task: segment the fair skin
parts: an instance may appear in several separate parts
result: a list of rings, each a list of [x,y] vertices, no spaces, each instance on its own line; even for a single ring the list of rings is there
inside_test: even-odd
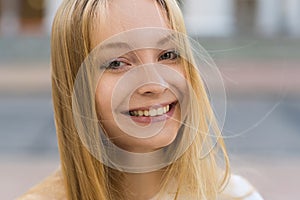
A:
[[[115,58],[105,66],[110,69],[105,71],[98,82],[96,92],[96,104],[98,117],[107,134],[114,143],[121,148],[129,152],[142,153],[151,152],[166,146],[173,142],[176,137],[181,122],[180,109],[177,97],[161,78],[158,72],[151,68],[147,67],[147,74],[152,77],[151,82],[137,87],[129,96],[123,91],[118,91],[118,81],[121,80],[125,73],[137,66],[152,63],[157,63],[167,65],[171,67],[183,75],[183,70],[179,67],[177,55],[168,49],[152,49],[138,49]],[[111,37],[126,31],[138,28],[153,27],[169,29],[166,18],[162,13],[161,9],[155,1],[151,0],[114,0],[109,5],[107,18],[96,25],[93,30],[91,36],[91,42],[92,48],[96,48],[102,42]],[[163,170],[146,173],[126,173],[126,183],[125,183],[128,199],[148,199],[154,196],[158,192]],[[137,126],[144,127],[146,131],[149,124],[162,123],[163,127],[154,136],[142,138],[130,135],[120,128],[115,120],[113,113],[121,118],[129,119]],[[155,108],[158,113],[158,109],[167,109],[168,104],[170,110],[164,110],[164,114],[157,114],[154,116],[132,116],[133,111],[149,111]],[[129,102],[126,106],[124,102]]]

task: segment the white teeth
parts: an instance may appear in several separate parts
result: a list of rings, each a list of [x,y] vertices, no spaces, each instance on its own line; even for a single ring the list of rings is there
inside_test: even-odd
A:
[[[150,116],[152,116],[152,117],[157,115],[157,114],[156,110],[153,109],[149,111]]]
[[[157,108],[157,115],[162,115],[163,113],[163,108],[159,108],[158,110]]]
[[[163,107],[163,112],[166,113],[167,112],[167,108],[165,107]]]
[[[149,111],[145,110],[144,113],[145,116],[149,116]]]
[[[139,110],[131,111],[128,113],[132,116],[150,116],[152,117],[162,115],[168,112],[170,108],[170,107],[168,104],[167,106],[161,107],[157,109],[143,110]]]
[[[143,116],[144,112],[140,110],[138,112],[138,116]]]

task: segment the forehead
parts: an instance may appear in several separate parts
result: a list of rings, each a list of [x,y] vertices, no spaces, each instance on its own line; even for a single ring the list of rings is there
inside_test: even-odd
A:
[[[164,14],[160,5],[154,0],[114,0],[109,2],[104,20],[98,16],[94,21],[94,25],[91,34],[91,44],[93,48],[108,38],[115,35],[132,29],[148,27],[163,28],[169,28],[167,18]],[[101,13],[101,10],[96,11]]]

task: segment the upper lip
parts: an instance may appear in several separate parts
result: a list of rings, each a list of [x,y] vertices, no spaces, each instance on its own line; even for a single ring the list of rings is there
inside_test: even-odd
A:
[[[163,103],[159,103],[153,104],[149,106],[144,106],[132,108],[128,109],[130,110],[121,111],[121,113],[128,113],[129,111],[144,110],[155,109],[169,105],[173,103],[176,103],[177,101],[178,100],[174,100],[172,101],[171,101]]]

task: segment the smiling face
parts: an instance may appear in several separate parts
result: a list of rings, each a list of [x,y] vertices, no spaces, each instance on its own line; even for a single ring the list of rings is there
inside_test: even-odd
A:
[[[98,81],[95,95],[96,99],[97,115],[105,131],[111,140],[118,146],[130,152],[151,152],[166,146],[173,142],[181,124],[180,98],[181,98],[180,92],[185,86],[183,69],[180,64],[180,56],[173,45],[168,42],[170,34],[167,30],[170,30],[166,19],[160,7],[155,1],[149,0],[114,0],[109,5],[109,10],[107,15],[105,21],[96,26],[91,35],[91,44],[93,48],[100,49],[101,56],[106,55],[106,57],[99,67],[103,71]],[[149,29],[149,27],[154,27],[154,29]]]

